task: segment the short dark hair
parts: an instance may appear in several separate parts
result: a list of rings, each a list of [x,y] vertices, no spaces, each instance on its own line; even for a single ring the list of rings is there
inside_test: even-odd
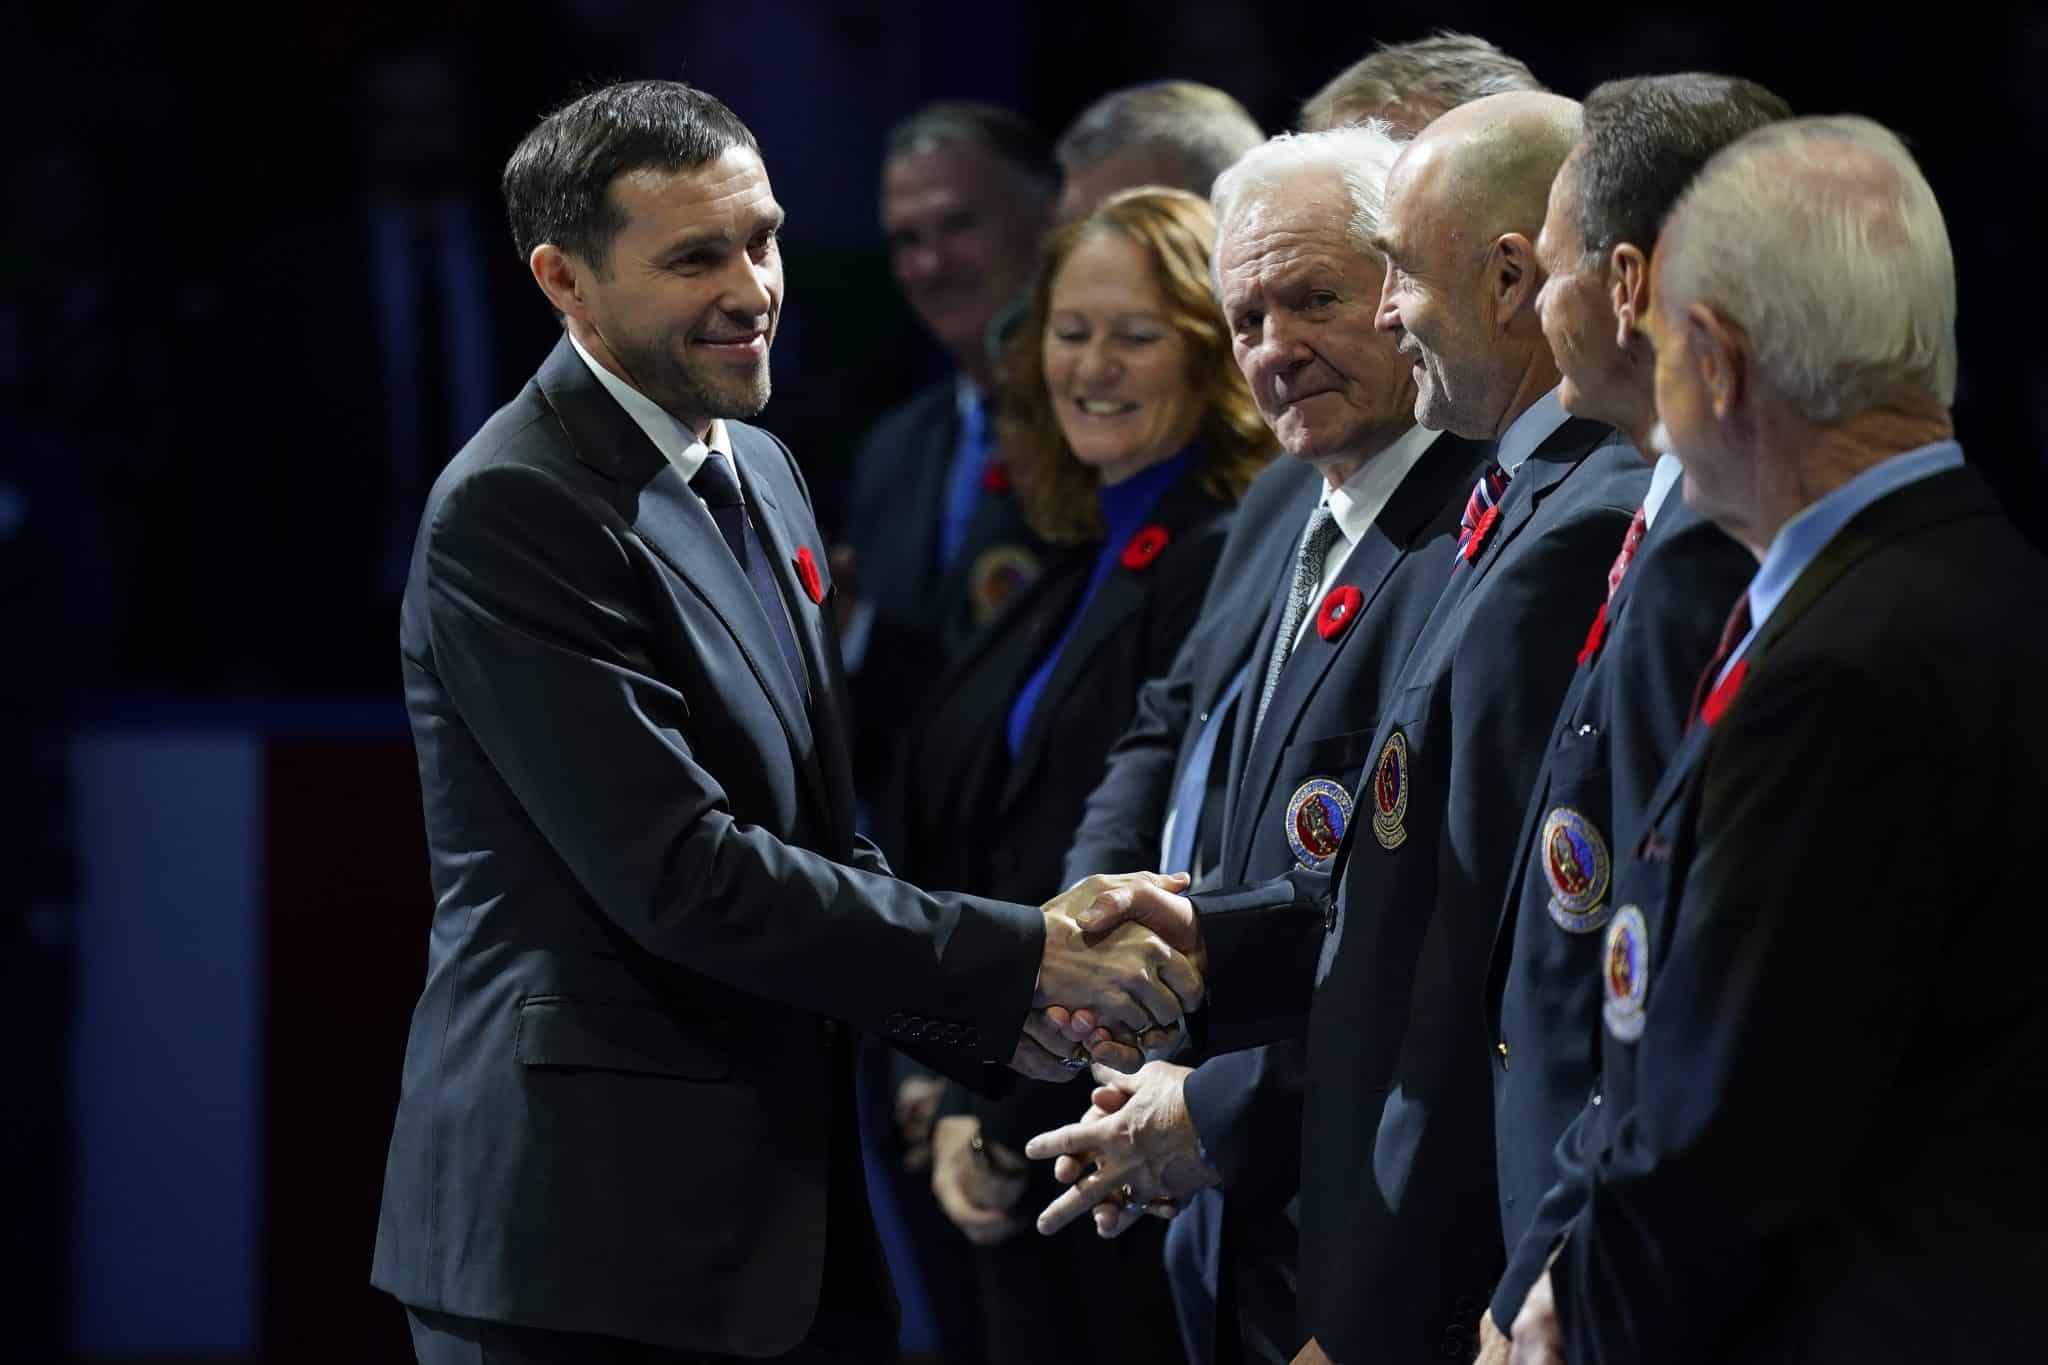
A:
[[[608,273],[609,247],[627,222],[608,190],[619,175],[649,169],[672,173],[705,165],[737,146],[759,153],[758,143],[745,124],[714,96],[677,81],[640,81],[606,86],[586,93],[551,112],[520,142],[505,166],[501,182],[515,245],[523,261],[541,244],[550,243],[586,262],[601,278]]]
[[[1758,127],[1792,116],[1790,104],[1763,86],[1743,79],[1702,72],[1611,80],[1595,88],[1583,101],[1581,139],[1575,151],[1577,213],[1587,256],[1604,256],[1624,241],[1649,251],[1677,199],[1716,152]]]
[[[924,106],[891,126],[884,140],[884,161],[942,143],[959,142],[981,147],[1049,191],[1057,181],[1050,142],[1044,133],[1017,112],[994,105],[971,101],[941,101]]]
[[[1441,29],[1427,37],[1402,43],[1381,43],[1373,52],[1335,76],[1303,104],[1298,122],[1302,131],[1318,131],[1378,117],[1393,123],[1401,135],[1414,137],[1431,121],[1455,108],[1493,94],[1546,89],[1525,64],[1482,37]]]

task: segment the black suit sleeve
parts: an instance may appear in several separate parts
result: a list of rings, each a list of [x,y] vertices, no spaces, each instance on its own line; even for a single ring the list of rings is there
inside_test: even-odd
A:
[[[1205,1007],[1193,1016],[1195,1041],[1203,1051],[1213,1054],[1249,1048],[1291,1037],[1304,1036],[1332,891],[1328,875],[1298,868],[1282,877],[1249,887],[1198,893],[1191,898],[1199,917],[1207,960]]]
[[[1964,824],[1981,812],[1971,801],[1918,803],[1911,831],[1901,828],[1900,793],[1926,790],[1957,769],[1952,737],[1908,684],[1809,654],[1734,699],[1704,759],[1697,854],[1686,878],[1668,955],[1650,945],[1646,1028],[1635,1048],[1636,1103],[1589,1162],[1586,1199],[1551,1273],[1568,1356],[1576,1365],[1708,1359],[1735,1318],[1749,1311],[1775,1245],[1845,1199],[1846,1155],[1888,1119],[1881,1107],[1931,997],[1927,953],[1957,927],[1923,915],[1956,902],[1957,868],[1944,852],[1972,844]]]
[[[702,702],[663,683],[638,608],[644,569],[555,477],[526,465],[504,464],[482,468],[445,498],[422,547],[431,658],[414,661],[433,672],[518,802],[602,914],[649,952],[786,1006],[874,1027],[893,1011],[964,1024],[959,1056],[1007,1061],[1030,1001],[1044,938],[1037,910],[964,896],[932,894],[791,845],[734,817],[718,780],[692,757],[691,737]],[[702,650],[730,648],[724,638],[694,642]]]

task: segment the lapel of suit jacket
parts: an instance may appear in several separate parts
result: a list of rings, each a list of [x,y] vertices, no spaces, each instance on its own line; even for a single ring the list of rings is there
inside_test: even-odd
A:
[[[1398,564],[1418,543],[1432,521],[1450,499],[1460,496],[1476,476],[1480,447],[1449,434],[1439,436],[1401,481],[1347,558],[1335,583],[1359,589],[1362,600],[1348,627],[1335,641],[1325,641],[1311,629],[1285,663],[1268,717],[1240,769],[1232,772],[1232,815],[1262,812],[1287,745],[1292,741],[1292,718],[1306,708],[1345,650],[1371,648],[1370,644],[1352,644],[1374,634],[1364,623]],[[1233,818],[1226,827],[1224,869],[1231,880],[1241,879],[1257,834]],[[1268,656],[1278,627],[1267,640]]]
[[[1469,594],[1533,518],[1542,501],[1596,448],[1613,434],[1613,427],[1585,419],[1569,418],[1532,453],[1511,481],[1497,526],[1464,577],[1469,580],[1464,591]]]
[[[728,421],[727,428],[735,445],[744,448],[745,455],[738,463],[743,488],[796,632],[809,676],[810,701],[806,714],[817,740],[811,748],[835,823],[835,836],[850,844],[855,815],[845,718],[839,710],[826,631],[826,606],[811,601],[796,568],[798,546],[810,549],[822,586],[826,570],[823,544],[809,545],[797,534],[792,516],[782,508],[784,496],[798,497],[795,487],[786,477],[788,457],[775,439],[745,424]]]
[[[1035,706],[1019,748],[1009,768],[1000,804],[1006,808],[1021,792],[1027,780],[1042,759],[1059,706],[1093,664],[1101,647],[1141,611],[1148,597],[1150,568],[1133,570],[1113,564],[1066,643]],[[1215,503],[1200,491],[1192,469],[1162,495],[1145,524],[1165,527],[1171,540],[1216,512]],[[1113,554],[1122,550],[1121,545],[1105,547]]]
[[[565,336],[537,376],[544,394],[561,419],[580,459],[618,484],[625,493],[622,510],[646,545],[709,607],[731,637],[782,726],[822,812],[831,812],[814,759],[814,738],[803,701],[750,585],[711,517],[679,473],[596,380]]]

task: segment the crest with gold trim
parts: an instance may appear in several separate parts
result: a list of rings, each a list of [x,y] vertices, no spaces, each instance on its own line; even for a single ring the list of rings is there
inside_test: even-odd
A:
[[[1645,1003],[1649,973],[1649,946],[1645,920],[1638,906],[1624,906],[1615,916],[1608,930],[1602,968],[1604,993],[1603,1018],[1610,1033],[1619,1041],[1634,1042],[1642,1035],[1645,1018]]]
[[[1375,836],[1385,849],[1392,850],[1402,845],[1407,837],[1404,820],[1409,801],[1409,772],[1408,747],[1403,733],[1396,729],[1383,746],[1375,766],[1371,786],[1374,805],[1372,825]]]
[[[1549,915],[1560,928],[1572,933],[1594,932],[1606,924],[1610,913],[1604,899],[1609,886],[1611,866],[1610,854],[1597,827],[1580,812],[1561,805],[1548,813],[1541,830],[1538,854],[1551,894],[1548,904]]]
[[[1334,861],[1353,811],[1353,804],[1349,791],[1333,780],[1317,777],[1304,782],[1293,794],[1286,809],[1285,833],[1290,848],[1300,866],[1308,871],[1326,871]]]

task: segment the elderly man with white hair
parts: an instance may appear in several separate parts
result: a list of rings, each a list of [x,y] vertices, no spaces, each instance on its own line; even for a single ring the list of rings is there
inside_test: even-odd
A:
[[[1449,574],[1461,506],[1486,453],[1482,444],[1418,428],[1406,363],[1373,324],[1383,266],[1366,242],[1376,228],[1385,174],[1400,149],[1380,126],[1278,138],[1246,154],[1214,186],[1219,235],[1215,259],[1222,316],[1255,399],[1288,456],[1260,477],[1240,509],[1201,616],[1171,674],[1142,694],[1137,721],[1116,749],[1068,860],[1069,880],[1110,868],[1167,866],[1226,883],[1326,874],[1348,823],[1379,701],[1412,647]],[[1104,1081],[1095,1117],[1033,1152],[1118,1152],[1104,1167],[1146,1199],[1181,1200],[1220,1179],[1228,1199],[1207,1196],[1171,1230],[1169,1266],[1215,1263],[1206,1293],[1184,1272],[1173,1277],[1184,1329],[1198,1358],[1215,1332],[1242,1347],[1222,1357],[1287,1362],[1301,1345],[1293,1283],[1295,1229],[1285,1210],[1299,1183],[1302,1044],[1292,1041],[1183,1066],[1151,1064],[1126,1088]],[[1094,1201],[1070,1192],[1041,1224],[1054,1227],[1088,1211]],[[1097,1221],[1116,1232],[1138,1216],[1102,1208]],[[1238,1308],[1234,1320],[1215,1322],[1218,1295]],[[1215,1230],[1221,1251],[1184,1243]],[[1306,981],[1312,957],[1291,966]]]
[[[1984,1361],[2032,1357],[2045,1250],[2040,1157],[2048,1137],[2048,920],[2040,914],[2038,800],[2048,741],[2032,719],[2048,689],[2048,567],[2004,517],[1954,439],[1949,414],[1956,379],[1954,268],[1943,218],[1924,177],[1896,136],[1862,118],[1820,118],[1766,126],[1715,156],[1672,214],[1651,261],[1657,409],[1685,463],[1684,496],[1761,561],[1699,686],[1692,730],[1651,802],[1647,834],[1619,857],[1602,961],[1605,1031],[1601,1099],[1574,1218],[1514,1324],[1516,1361],[1599,1365],[1627,1361]]]

